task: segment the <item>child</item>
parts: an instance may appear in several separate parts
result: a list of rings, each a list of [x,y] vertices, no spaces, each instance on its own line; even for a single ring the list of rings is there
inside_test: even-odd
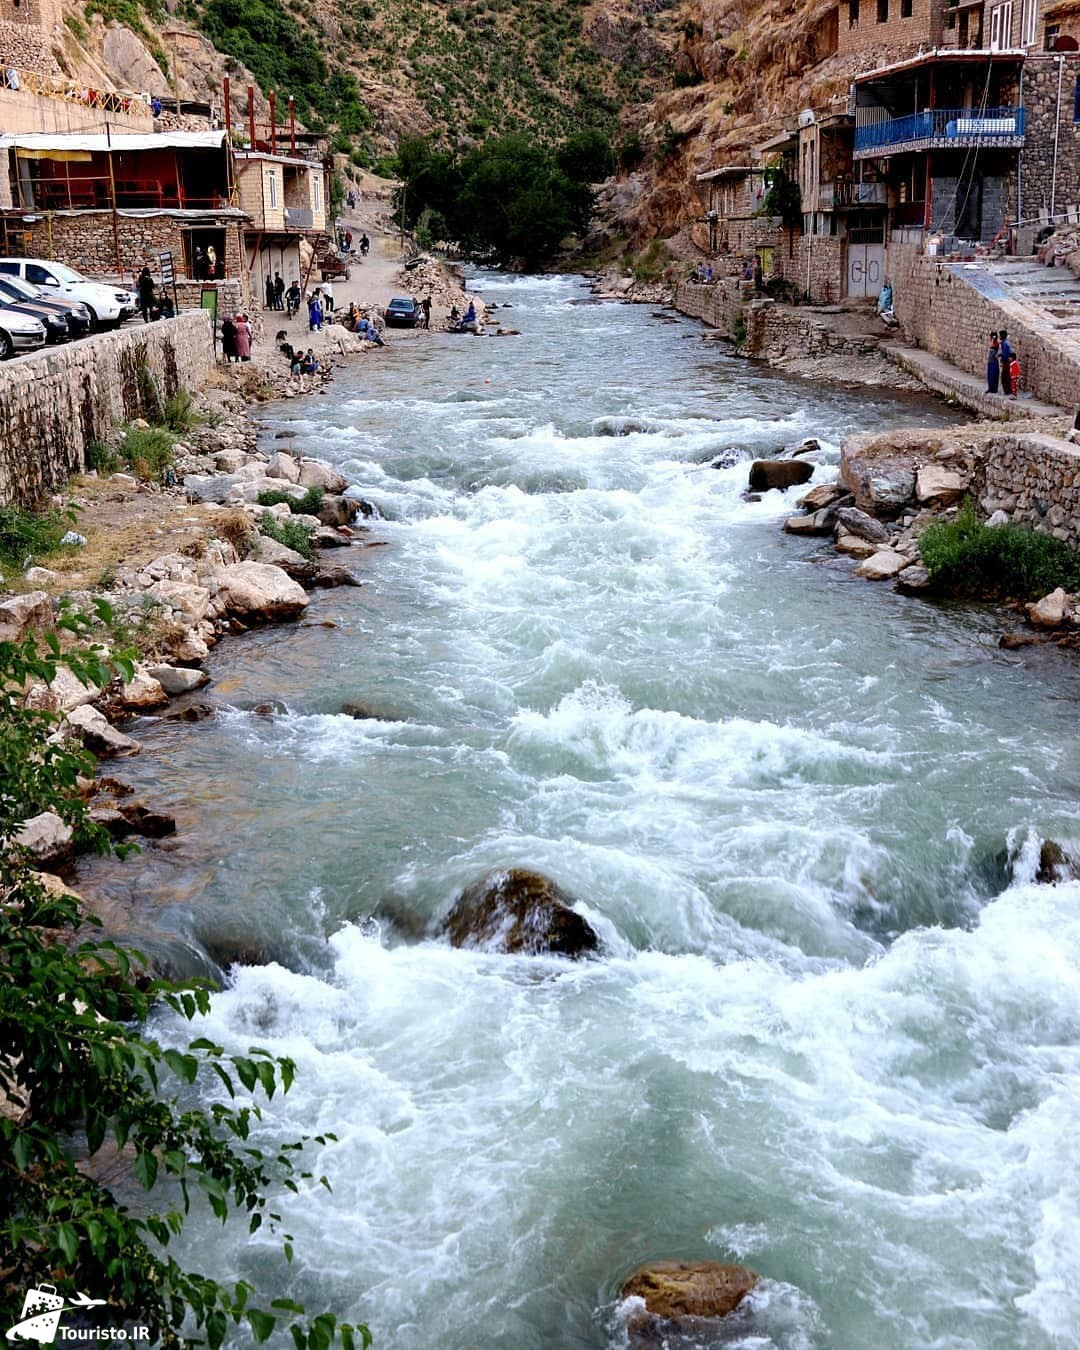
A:
[[[1021,375],[1021,369],[1018,354],[1014,351],[1009,365],[1009,369],[1011,390],[1011,397],[1016,398],[1018,393]]]

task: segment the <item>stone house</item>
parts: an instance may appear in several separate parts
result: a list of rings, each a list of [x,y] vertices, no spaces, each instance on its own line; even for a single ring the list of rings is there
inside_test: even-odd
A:
[[[5,254],[56,258],[91,275],[112,275],[132,280],[146,261],[156,272],[160,253],[171,253],[176,277],[194,281],[221,281],[242,276],[244,212],[234,204],[234,171],[231,149],[223,131],[186,132],[0,135],[0,178],[8,201],[0,207],[0,246]]]
[[[305,238],[317,254],[328,240],[328,187],[325,164],[316,149],[308,153],[290,146],[289,153],[275,153],[268,150],[237,149],[235,156],[239,206],[248,218],[244,228],[245,263],[254,293],[264,295],[266,278],[280,271],[287,284],[295,277],[305,284],[305,270],[300,244]]]

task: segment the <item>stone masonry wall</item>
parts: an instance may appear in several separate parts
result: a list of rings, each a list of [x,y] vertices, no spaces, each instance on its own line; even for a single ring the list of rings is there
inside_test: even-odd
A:
[[[10,361],[0,367],[0,504],[31,506],[84,468],[88,442],[103,439],[117,423],[161,411],[149,405],[169,399],[180,388],[196,389],[214,363],[209,313],[197,310],[169,321],[128,327]]]
[[[726,277],[711,285],[704,285],[684,282],[677,285],[672,307],[690,317],[696,318],[728,337],[734,337],[736,330],[736,321],[742,313],[745,301],[753,296],[753,287],[736,278]]]
[[[1080,122],[1074,121],[1074,100],[1080,72],[1080,53],[1059,54],[1033,53],[1027,58],[1024,68],[1024,102],[1028,117],[1022,161],[1022,214],[1025,219],[1037,219],[1041,211],[1060,213],[1080,202]],[[1056,142],[1056,176],[1055,171],[1055,138]]]
[[[0,64],[4,67],[13,66],[20,71],[28,71],[55,76],[61,72],[41,29],[37,26],[0,18]]]
[[[1080,448],[1048,435],[1004,436],[989,446],[985,466],[985,479],[980,505],[988,515],[999,509],[1006,511],[1015,522],[1027,525],[1039,532],[1049,534],[1080,550]]]
[[[920,255],[914,245],[889,245],[887,267],[894,285],[894,307],[908,341],[976,376],[983,376],[990,330],[1007,329],[1022,368],[1021,390],[1062,407],[1073,408],[1080,388],[1080,360],[1066,352],[1048,334],[1035,329],[1029,312],[1006,295],[985,294],[967,279],[961,267],[955,270],[940,259]],[[984,283],[985,272],[972,273],[974,283]]]

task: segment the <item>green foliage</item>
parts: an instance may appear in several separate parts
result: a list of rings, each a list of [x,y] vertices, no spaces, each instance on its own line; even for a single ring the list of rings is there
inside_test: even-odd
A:
[[[672,157],[688,136],[689,132],[676,130],[669,121],[665,121],[657,128],[655,144],[657,158],[662,161]]]
[[[64,14],[64,23],[72,34],[80,43],[85,42],[88,34],[86,26],[78,15],[72,13]]]
[[[617,159],[618,167],[624,171],[631,171],[639,166],[645,155],[645,148],[640,133],[635,129],[626,134],[620,143],[617,150]]]
[[[523,262],[526,266],[538,264],[554,254],[563,238],[584,228],[592,211],[593,195],[586,182],[572,180],[559,164],[558,156],[531,138],[515,134],[484,141],[459,160],[420,137],[402,138],[395,166],[403,183],[396,206],[410,228],[417,226],[427,210],[467,252],[502,262]],[[597,157],[597,145],[591,140],[568,147],[567,156],[577,172],[589,172]]]
[[[71,529],[75,519],[74,513],[55,510],[37,512],[13,506],[0,506],[0,566],[20,570],[59,548],[61,538]]]
[[[615,168],[614,155],[610,138],[598,130],[592,129],[576,133],[566,139],[556,150],[555,158],[560,170],[572,183],[599,183],[611,176]]]
[[[290,519],[280,520],[267,511],[260,518],[259,528],[262,534],[291,549],[310,560],[314,559],[315,553],[311,540],[311,529],[299,521]]]
[[[653,240],[635,257],[630,262],[630,269],[636,281],[644,283],[649,283],[659,280],[672,260],[672,256],[666,244],[661,240]]]
[[[163,427],[126,427],[119,448],[126,466],[144,480],[158,479],[164,470],[172,464],[174,456],[174,435]]]
[[[202,419],[189,392],[181,388],[165,402],[163,413],[163,425],[174,432],[189,431],[200,423]]]
[[[367,1328],[341,1324],[327,1312],[308,1320],[302,1306],[283,1298],[259,1307],[254,1287],[243,1280],[230,1287],[181,1265],[167,1249],[182,1232],[191,1201],[199,1196],[220,1220],[242,1215],[251,1233],[263,1228],[279,1239],[285,1261],[291,1259],[291,1242],[268,1203],[268,1190],[280,1185],[293,1190],[311,1175],[301,1169],[302,1140],[266,1154],[250,1140],[265,1101],[291,1086],[296,1066],[257,1047],[235,1056],[204,1038],[182,1049],[162,1045],[144,1030],[156,1008],[190,1021],[209,1009],[210,991],[205,985],[176,985],[146,977],[137,958],[112,942],[81,941],[77,930],[89,920],[72,894],[49,891],[10,841],[26,818],[47,808],[69,823],[82,845],[109,852],[109,836],[89,819],[77,779],[93,771],[93,761],[76,742],[52,738],[57,715],[24,707],[27,683],[50,682],[63,664],[84,682],[105,686],[115,674],[131,678],[132,661],[87,644],[99,625],[111,625],[111,610],[101,601],[92,617],[66,614],[59,623],[65,640],[80,643],[62,654],[60,637],[0,644],[0,857],[0,1091],[6,1102],[0,1118],[0,1301],[12,1320],[24,1290],[48,1282],[70,1297],[87,1289],[110,1304],[99,1312],[106,1331],[110,1312],[149,1325],[154,1344],[221,1346],[231,1326],[244,1327],[258,1344],[272,1338],[308,1350],[371,1344]],[[146,1194],[136,1207],[121,1206],[106,1188],[76,1165],[76,1145],[92,1157],[104,1148],[120,1150],[132,1160],[132,1176]],[[223,1086],[229,1097],[206,1108],[192,1104],[199,1089],[219,1095]]]
[[[791,178],[782,166],[769,171],[767,189],[759,214],[763,216],[775,218],[779,217],[785,229],[792,230],[802,225],[802,209],[800,192],[797,181]]]
[[[971,502],[967,500],[954,520],[933,522],[922,535],[918,545],[928,571],[936,582],[958,596],[986,598],[997,597],[1028,599],[1042,597],[1060,586],[1069,591],[1080,591],[1080,555],[1061,541],[1018,525],[1009,524],[991,528],[979,519]]]
[[[744,315],[740,312],[735,318],[733,326],[733,341],[736,346],[740,346],[745,342],[747,334],[747,328]]]
[[[260,492],[257,497],[257,504],[268,507],[284,503],[288,505],[292,513],[316,515],[324,495],[324,488],[317,486],[311,486],[299,497],[294,497],[280,489],[270,489]]]

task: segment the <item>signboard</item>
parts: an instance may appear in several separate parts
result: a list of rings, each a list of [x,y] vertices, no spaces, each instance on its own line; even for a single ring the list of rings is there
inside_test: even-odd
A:
[[[169,287],[175,285],[175,275],[172,251],[167,252],[163,252],[158,255],[160,267],[162,283],[164,287]]]

